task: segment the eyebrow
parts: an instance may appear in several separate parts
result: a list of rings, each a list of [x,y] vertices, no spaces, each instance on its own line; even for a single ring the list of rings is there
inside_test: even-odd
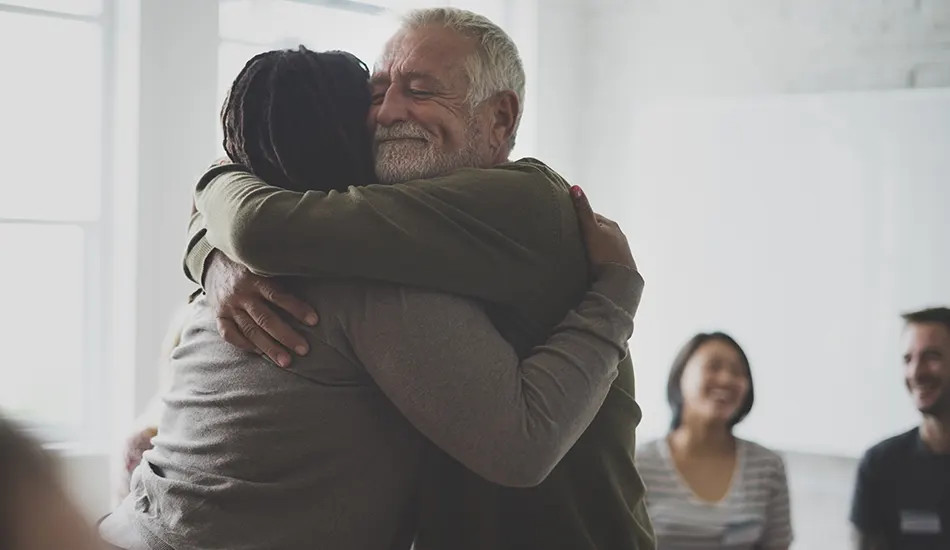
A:
[[[405,75],[408,80],[418,80],[441,87],[444,87],[444,83],[438,78],[431,74],[413,71],[410,71]]]
[[[440,79],[431,74],[417,71],[411,71],[401,75],[407,80],[412,81],[414,80],[421,81],[437,88],[444,89],[445,85]],[[387,73],[373,75],[370,79],[370,86],[390,85],[391,79]]]

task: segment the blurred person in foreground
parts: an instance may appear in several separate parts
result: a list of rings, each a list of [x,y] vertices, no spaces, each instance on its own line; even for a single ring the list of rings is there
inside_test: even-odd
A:
[[[54,460],[20,429],[0,414],[0,550],[98,550],[102,548],[94,532],[67,493],[61,482]]]

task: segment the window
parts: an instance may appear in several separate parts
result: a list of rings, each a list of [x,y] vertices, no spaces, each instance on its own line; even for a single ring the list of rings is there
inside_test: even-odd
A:
[[[106,148],[106,43],[109,0],[0,0],[0,64],[4,71],[4,84],[0,90],[0,148],[4,153],[4,176],[0,180],[0,247],[4,260],[0,298],[5,311],[0,321],[0,337],[4,352],[0,390],[0,410],[40,430],[42,436],[60,441],[86,441],[97,436],[93,421],[105,411],[101,384],[105,356],[104,282],[107,223]]]

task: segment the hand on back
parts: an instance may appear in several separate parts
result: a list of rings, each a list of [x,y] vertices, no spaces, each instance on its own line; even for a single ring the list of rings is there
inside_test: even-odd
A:
[[[302,356],[309,352],[309,346],[306,339],[281,317],[277,310],[282,309],[302,323],[312,326],[316,324],[318,319],[316,313],[311,306],[285,291],[279,281],[254,274],[246,267],[233,261],[219,251],[215,251],[209,259],[208,267],[205,273],[204,285],[209,302],[215,313],[219,332],[226,341],[243,350],[264,355],[281,367],[289,367],[293,354]]]

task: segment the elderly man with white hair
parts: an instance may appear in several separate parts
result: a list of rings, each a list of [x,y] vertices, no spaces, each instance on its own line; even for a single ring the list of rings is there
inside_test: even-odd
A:
[[[595,231],[619,231],[613,223],[589,213],[585,198],[549,168],[534,159],[509,162],[522,109],[525,79],[517,49],[507,34],[484,17],[462,10],[439,8],[411,12],[389,42],[370,80],[377,184],[352,187],[344,192],[294,192],[271,187],[238,165],[215,166],[199,182],[185,265],[189,276],[203,285],[223,338],[239,348],[264,355],[288,369],[321,369],[308,361],[328,360],[310,328],[317,314],[338,323],[341,313],[315,310],[328,302],[296,297],[284,276],[379,281],[453,294],[478,311],[463,316],[448,298],[414,304],[408,290],[395,309],[364,303],[364,319],[390,315],[371,355],[390,364],[367,369],[401,414],[431,442],[419,458],[417,477],[403,473],[402,443],[415,437],[403,431],[364,444],[397,457],[355,475],[343,465],[312,464],[326,486],[310,485],[310,501],[292,484],[293,471],[265,482],[211,477],[200,472],[169,481],[163,476],[177,449],[149,451],[139,469],[149,487],[132,492],[126,513],[165,535],[168,548],[191,544],[189,536],[210,540],[196,520],[227,523],[228,532],[205,525],[224,539],[219,547],[298,547],[308,534],[321,533],[309,546],[343,548],[400,548],[413,541],[418,550],[559,548],[608,550],[653,548],[652,531],[643,503],[644,489],[634,465],[635,429],[640,419],[624,327],[632,318],[643,280],[620,274],[616,289],[596,286],[613,264],[596,268],[591,288],[582,234],[592,261],[610,246],[589,237]],[[212,510],[183,510],[179,498],[237,487],[244,511],[255,493],[278,499],[281,490],[294,493],[296,507],[311,505],[312,525],[270,517],[224,517]],[[482,334],[480,315],[511,345],[521,362],[507,360],[490,338],[473,348],[465,333]],[[361,442],[369,435],[347,429],[345,415],[328,431]],[[260,394],[254,412],[282,406],[280,395]],[[393,488],[414,478],[412,490],[391,507]],[[216,494],[212,508],[227,508],[227,500]],[[154,511],[162,504],[173,517],[170,522]],[[282,531],[254,538],[258,527]],[[326,390],[340,392],[340,383],[323,382]],[[304,434],[291,445],[314,445]],[[188,464],[212,468],[213,459]],[[242,453],[266,453],[267,449],[245,448]],[[605,296],[613,306],[593,307]],[[367,494],[365,488],[376,484],[379,494]],[[408,343],[390,333],[411,335]],[[326,507],[332,493],[336,509]]]

